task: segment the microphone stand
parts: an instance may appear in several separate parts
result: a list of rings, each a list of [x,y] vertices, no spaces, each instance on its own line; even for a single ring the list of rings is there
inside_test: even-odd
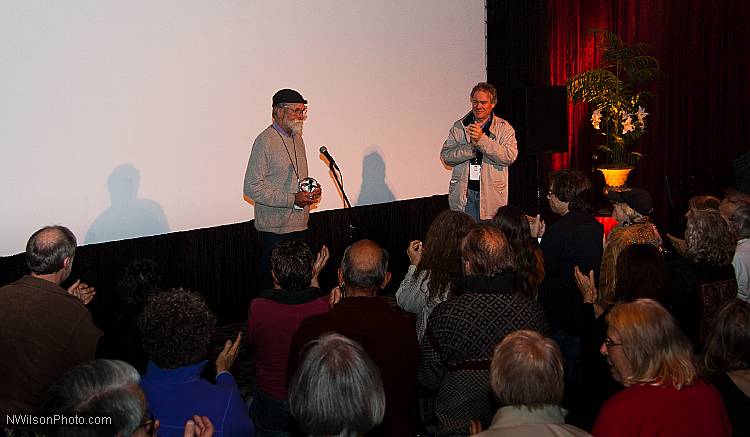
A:
[[[329,168],[333,176],[338,188],[342,195],[345,202],[345,207],[351,208],[350,202],[344,190],[343,185],[343,177],[340,173],[339,169],[338,174],[335,167],[333,163],[329,161]]]

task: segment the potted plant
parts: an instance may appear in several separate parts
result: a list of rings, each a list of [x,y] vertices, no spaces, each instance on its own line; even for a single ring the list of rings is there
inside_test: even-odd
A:
[[[626,44],[616,35],[606,30],[594,29],[591,31],[601,52],[601,63],[595,68],[572,76],[567,82],[568,95],[573,102],[588,102],[592,107],[591,124],[604,138],[604,143],[595,146],[606,153],[607,163],[597,168],[604,174],[607,185],[611,188],[623,187],[628,174],[643,155],[631,149],[645,131],[647,114],[645,103],[649,96],[648,92],[644,89],[649,82],[661,75],[658,60],[654,57],[647,54],[647,46],[641,43]]]

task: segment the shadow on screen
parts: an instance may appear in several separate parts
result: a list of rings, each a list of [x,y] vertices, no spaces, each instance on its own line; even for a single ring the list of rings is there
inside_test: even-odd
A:
[[[114,169],[107,181],[111,200],[111,206],[102,212],[93,223],[86,234],[85,240],[86,244],[118,240],[166,233],[170,231],[163,209],[156,201],[137,197],[140,183],[140,172],[132,164],[123,164]]]
[[[378,148],[374,147],[363,157],[362,183],[356,205],[364,205],[382,203],[394,201],[395,197],[385,180],[385,163]]]

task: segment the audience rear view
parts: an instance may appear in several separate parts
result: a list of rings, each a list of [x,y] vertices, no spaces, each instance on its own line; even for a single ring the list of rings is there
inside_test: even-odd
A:
[[[618,225],[607,235],[590,210],[591,181],[579,171],[564,170],[550,175],[547,199],[558,220],[549,226],[512,205],[499,208],[492,222],[479,224],[462,212],[445,211],[436,216],[423,239],[408,243],[409,268],[394,297],[385,292],[391,278],[388,252],[375,241],[361,240],[344,249],[337,274],[337,287],[321,290],[318,277],[330,257],[325,245],[316,256],[304,241],[283,241],[271,253],[273,287],[252,298],[248,308],[246,344],[254,360],[256,384],[248,388],[230,372],[243,342],[242,332],[227,341],[218,356],[208,354],[217,319],[200,294],[181,288],[164,290],[162,269],[152,260],[130,262],[116,290],[122,308],[102,337],[86,306],[96,295],[94,288],[71,275],[76,249],[76,237],[64,226],[45,227],[31,235],[25,252],[30,274],[0,289],[0,369],[4,376],[0,391],[3,430],[11,435],[89,436],[414,436],[586,436],[731,436],[750,435],[750,305],[748,298],[750,263],[750,206],[733,191],[721,201],[708,195],[690,199],[685,240],[670,235],[667,248],[649,217],[655,203],[647,191],[639,188],[607,193]],[[108,415],[112,424],[38,428],[8,423],[6,413]],[[239,387],[254,390],[244,399]]]

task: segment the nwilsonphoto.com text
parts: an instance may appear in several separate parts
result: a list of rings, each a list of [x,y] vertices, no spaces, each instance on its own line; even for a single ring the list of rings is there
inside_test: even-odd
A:
[[[108,416],[85,415],[71,414],[55,414],[49,415],[27,414],[4,414],[6,426],[12,427],[17,426],[104,426],[112,424],[112,417]]]

